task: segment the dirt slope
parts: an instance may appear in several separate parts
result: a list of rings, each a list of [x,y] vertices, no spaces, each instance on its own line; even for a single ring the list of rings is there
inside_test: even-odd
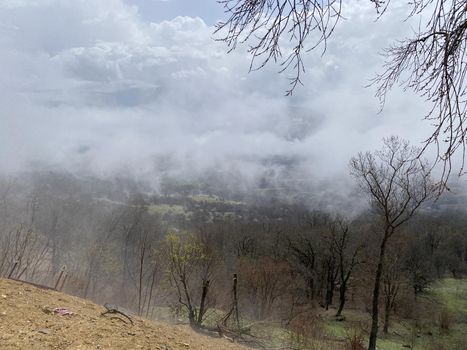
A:
[[[67,349],[71,350],[98,349],[126,349],[193,350],[244,350],[248,348],[230,342],[224,339],[217,339],[201,335],[185,326],[173,326],[154,322],[135,317],[133,326],[116,317],[100,316],[105,307],[94,304],[90,301],[49,290],[40,289],[30,285],[0,278],[0,349]],[[63,307],[73,312],[73,315],[61,316],[53,312],[54,308]]]

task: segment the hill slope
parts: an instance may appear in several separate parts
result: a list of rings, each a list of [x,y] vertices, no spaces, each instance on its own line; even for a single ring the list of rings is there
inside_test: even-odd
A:
[[[246,348],[223,339],[210,338],[199,334],[185,326],[173,326],[134,317],[134,325],[128,324],[117,316],[101,315],[105,308],[89,301],[54,291],[37,288],[31,285],[4,279],[0,279],[0,346],[1,350],[14,349],[61,349],[75,350],[134,349],[185,350],[189,349],[218,350],[222,349],[231,350],[245,350]],[[52,311],[59,306],[73,312],[73,315],[60,316]]]

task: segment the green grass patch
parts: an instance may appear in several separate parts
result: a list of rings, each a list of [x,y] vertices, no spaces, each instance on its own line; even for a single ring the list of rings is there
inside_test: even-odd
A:
[[[455,313],[467,314],[467,279],[462,279],[446,278],[439,281],[433,285],[431,291],[436,298],[449,310]]]
[[[435,283],[425,297],[426,307],[432,309],[433,313],[421,320],[402,319],[392,318],[388,334],[380,333],[377,342],[378,350],[398,350],[407,349],[411,345],[413,350],[467,350],[467,279],[458,279],[446,278]],[[365,347],[368,343],[368,333],[370,325],[370,314],[354,309],[344,309],[345,321],[335,321],[335,309],[327,311],[318,310],[320,316],[316,318],[317,324],[306,324],[305,334],[312,334],[305,339],[302,334],[295,334],[289,329],[277,322],[267,320],[259,322],[241,319],[242,326],[247,326],[251,329],[251,333],[268,348],[278,348],[291,347],[295,349],[332,350],[343,349],[354,332],[363,335]],[[450,321],[448,329],[442,329],[438,315],[447,310],[453,316]],[[219,310],[211,310],[205,324],[214,324],[224,314]],[[169,308],[156,310],[159,319],[170,319],[170,313]]]
[[[180,205],[175,205],[159,204],[157,205],[153,204],[148,206],[148,210],[149,214],[154,215],[159,215],[163,216],[168,214],[175,215],[186,215],[188,214],[184,207]]]
[[[194,196],[189,196],[190,199],[196,202],[209,203],[213,204],[220,203],[232,205],[240,205],[243,203],[241,202],[229,200],[226,200],[218,196],[212,195],[192,195]]]

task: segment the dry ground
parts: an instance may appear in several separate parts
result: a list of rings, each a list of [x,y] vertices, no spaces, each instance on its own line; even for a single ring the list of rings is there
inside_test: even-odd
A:
[[[128,324],[118,317],[100,316],[106,308],[86,300],[50,290],[40,289],[30,285],[0,278],[0,350],[19,349],[23,350],[44,349],[91,350],[102,349],[123,349],[127,350],[136,349],[183,350],[244,350],[248,348],[230,342],[224,339],[218,339],[200,335],[186,326],[174,326],[134,317],[134,325]],[[59,307],[64,307],[73,312],[73,315],[61,316],[55,314],[52,310]]]

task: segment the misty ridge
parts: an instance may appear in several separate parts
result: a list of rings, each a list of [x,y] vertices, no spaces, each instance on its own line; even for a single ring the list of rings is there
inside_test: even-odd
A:
[[[122,323],[129,330],[118,336],[132,337],[133,315],[149,320],[189,326],[205,336],[222,338],[251,348],[273,350],[358,350],[367,349],[467,350],[467,187],[464,173],[466,140],[467,12],[465,1],[449,0],[338,1],[234,0],[191,2],[180,0],[80,0],[2,0],[0,8],[0,284],[7,279],[76,296],[124,312],[122,319],[107,321]],[[55,337],[48,329],[39,336]]]

